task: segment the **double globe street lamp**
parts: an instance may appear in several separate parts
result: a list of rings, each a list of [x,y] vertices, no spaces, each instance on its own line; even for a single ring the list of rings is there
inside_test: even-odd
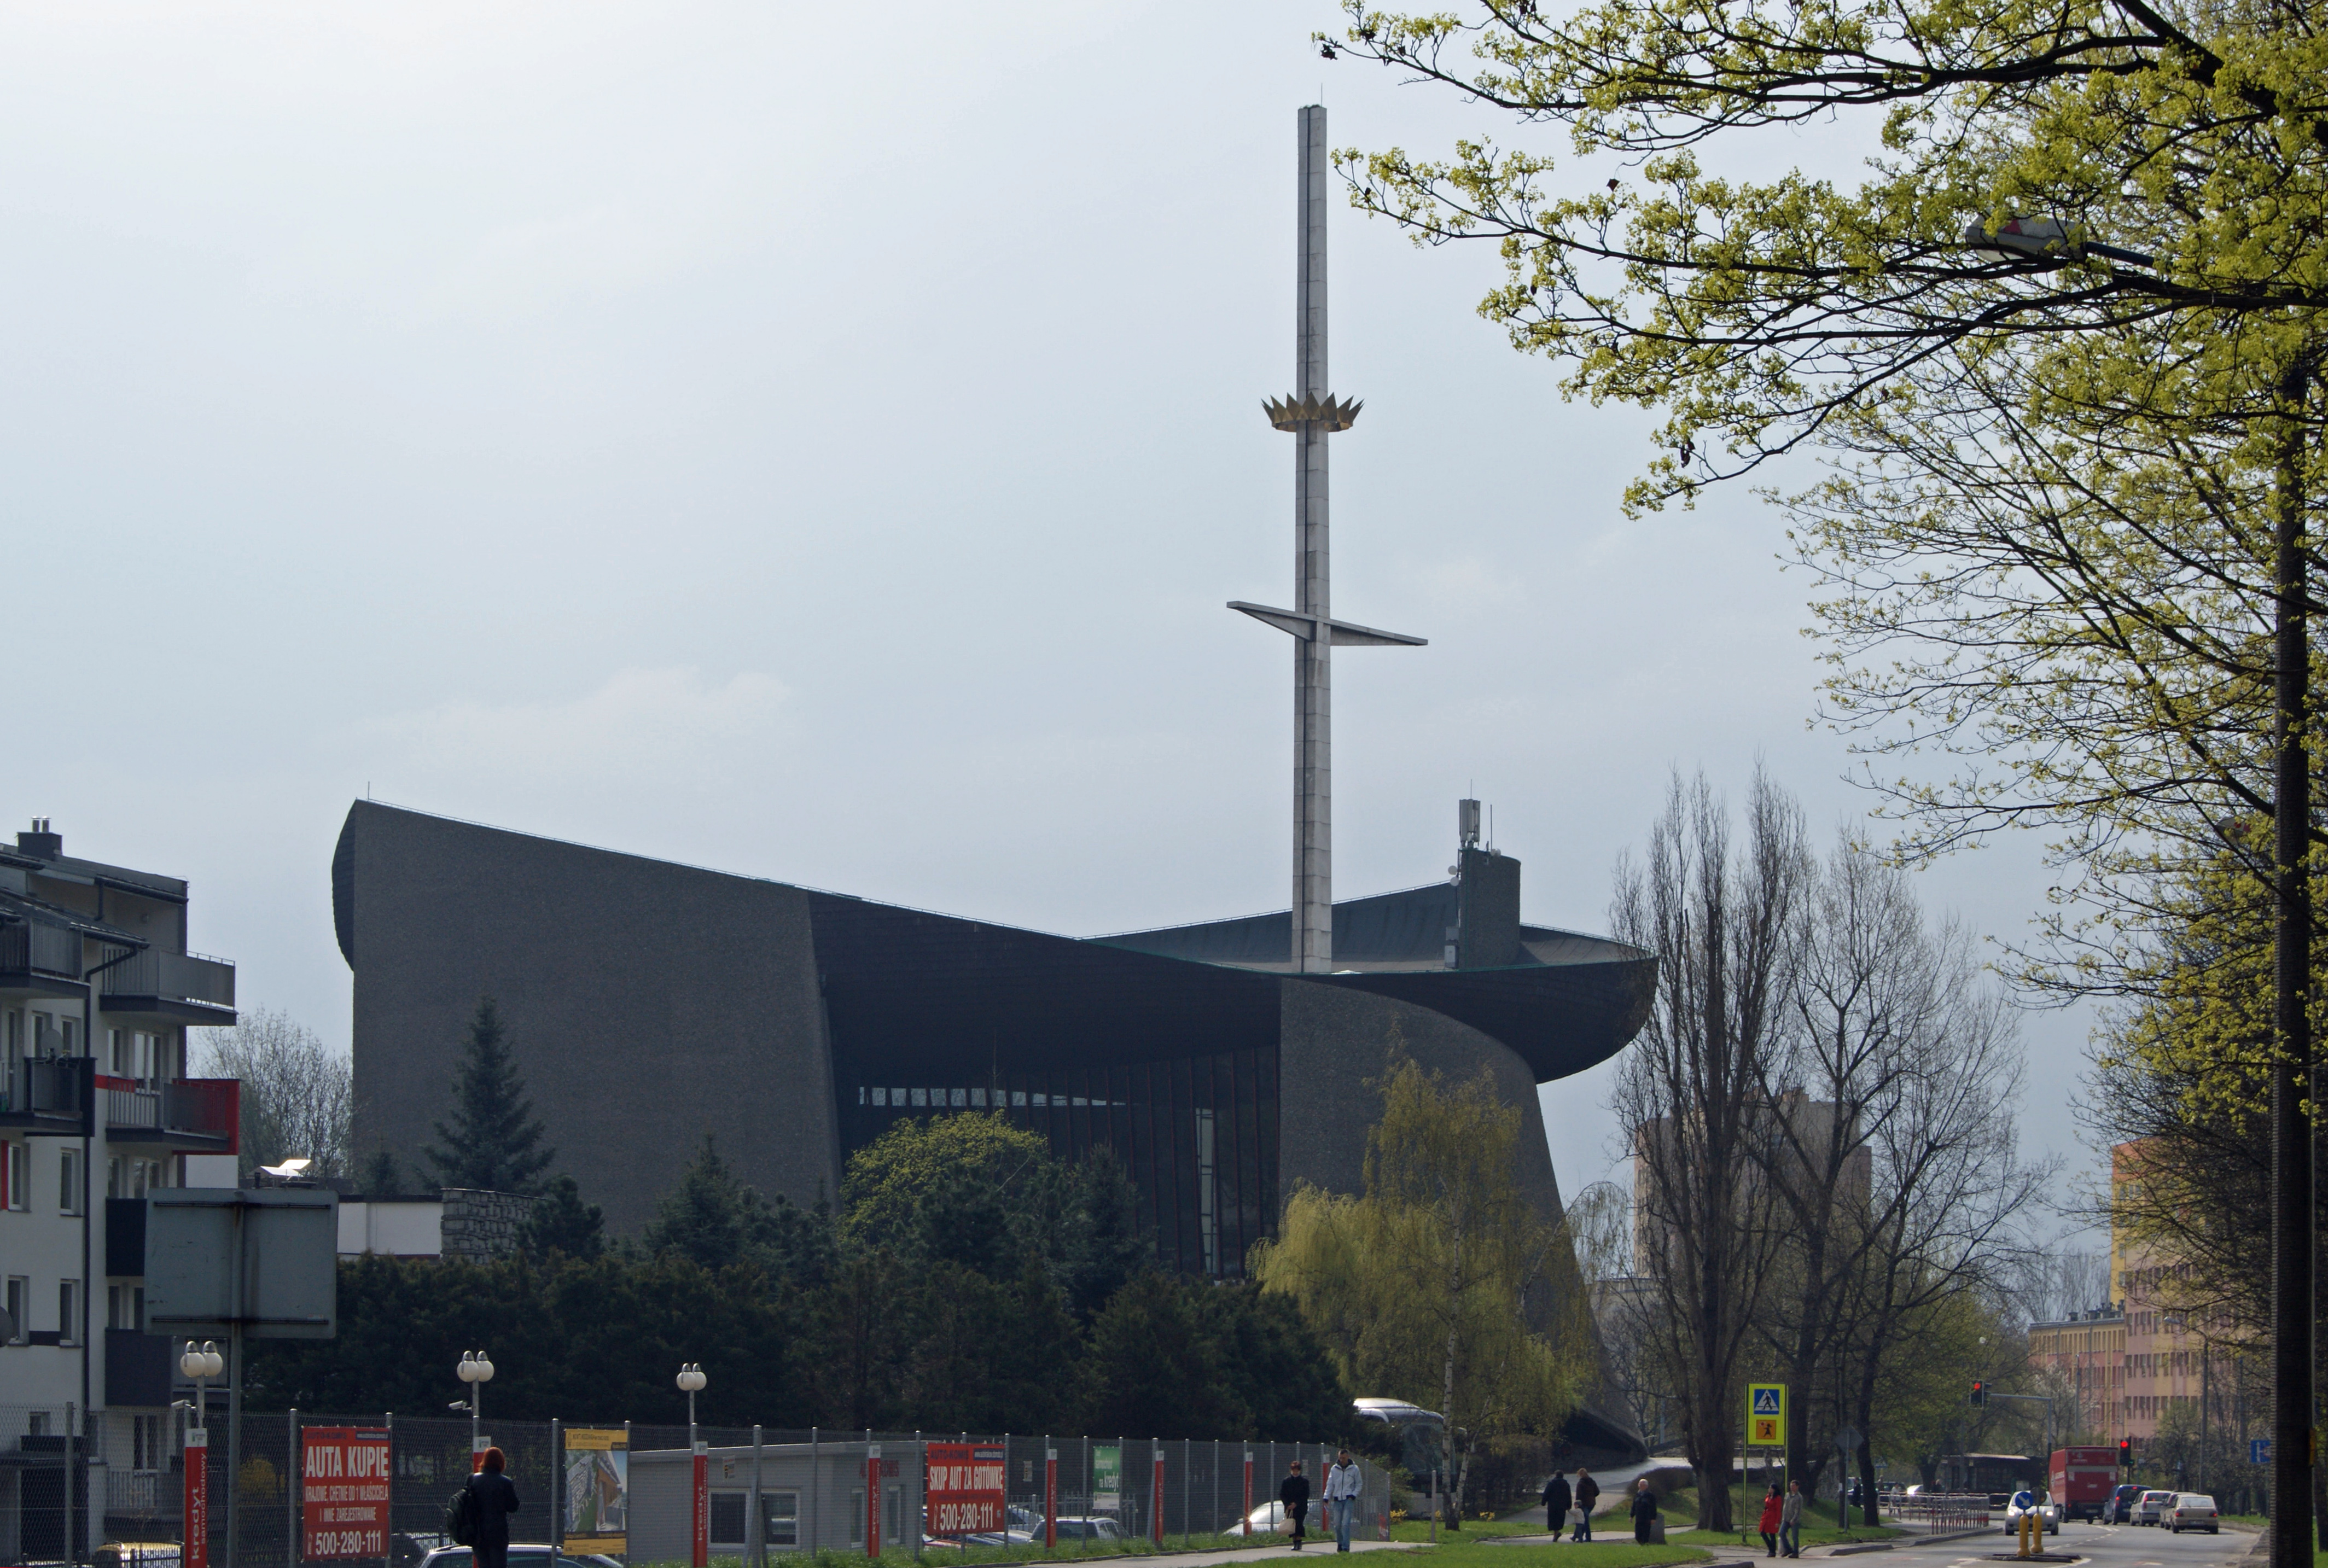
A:
[[[707,1385],[708,1378],[698,1363],[685,1363],[676,1376],[676,1385],[688,1395],[690,1467],[691,1568],[707,1568],[709,1545],[708,1496],[708,1471],[706,1451],[697,1434],[696,1394]]]
[[[465,1351],[456,1369],[458,1378],[470,1385],[470,1394],[465,1403],[471,1418],[472,1463],[474,1471],[480,1462],[477,1457],[483,1450],[479,1434],[481,1386],[493,1377],[494,1366],[483,1350]],[[449,1408],[462,1408],[463,1402],[455,1401]]]

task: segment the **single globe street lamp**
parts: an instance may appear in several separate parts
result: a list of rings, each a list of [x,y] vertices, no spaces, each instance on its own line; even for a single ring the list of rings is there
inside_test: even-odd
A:
[[[481,1386],[493,1377],[494,1366],[483,1350],[465,1352],[455,1370],[459,1378],[471,1386],[467,1404],[471,1421],[473,1472],[478,1462],[476,1457],[482,1451],[479,1431]],[[454,1408],[459,1408],[459,1402],[455,1402]]]

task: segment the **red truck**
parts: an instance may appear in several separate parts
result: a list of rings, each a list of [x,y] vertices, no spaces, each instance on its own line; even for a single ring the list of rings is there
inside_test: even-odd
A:
[[[2052,1452],[2049,1465],[2049,1488],[2052,1500],[2060,1507],[2062,1518],[2099,1522],[2118,1478],[2117,1451],[2113,1446],[2070,1447]]]

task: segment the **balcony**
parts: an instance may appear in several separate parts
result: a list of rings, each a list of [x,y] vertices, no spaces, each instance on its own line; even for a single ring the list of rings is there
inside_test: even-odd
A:
[[[184,1079],[146,1087],[127,1079],[105,1077],[96,1080],[108,1138],[116,1143],[160,1145],[179,1152],[234,1153],[239,1151],[239,1080],[230,1079]]]
[[[89,1057],[33,1057],[0,1066],[0,1128],[36,1136],[88,1136],[93,1133],[94,1059]]]
[[[99,1007],[109,1017],[139,1022],[188,1024],[196,1027],[225,1027],[235,1023],[235,966],[230,962],[194,955],[146,949],[134,953],[99,974]]]
[[[0,925],[0,994],[14,997],[40,997],[78,1000],[86,992],[81,975],[82,937],[79,932],[60,926],[21,921]]]

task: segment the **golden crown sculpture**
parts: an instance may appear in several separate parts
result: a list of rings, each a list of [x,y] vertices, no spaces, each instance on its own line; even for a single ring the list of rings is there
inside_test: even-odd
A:
[[[1363,406],[1362,401],[1338,400],[1330,395],[1321,399],[1315,397],[1289,397],[1284,399],[1265,399],[1263,406],[1272,426],[1279,430],[1293,431],[1311,423],[1320,425],[1330,433],[1349,429]]]

